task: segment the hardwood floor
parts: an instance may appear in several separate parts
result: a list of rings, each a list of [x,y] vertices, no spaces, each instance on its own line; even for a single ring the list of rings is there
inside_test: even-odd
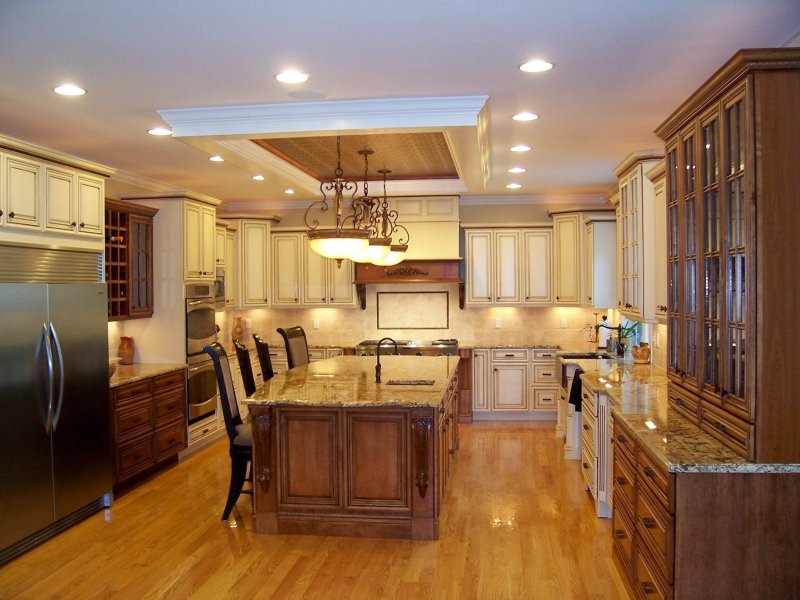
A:
[[[461,427],[461,448],[457,456],[440,524],[440,540],[422,541],[277,535],[268,536],[251,533],[250,496],[242,496],[227,525],[220,521],[230,473],[226,438],[198,452],[120,498],[111,509],[98,513],[48,542],[0,568],[0,598],[305,598],[592,599],[628,599],[625,588],[611,559],[611,520],[595,518],[592,504],[580,481],[578,462],[563,460],[563,445],[555,439],[552,423],[481,422]]]

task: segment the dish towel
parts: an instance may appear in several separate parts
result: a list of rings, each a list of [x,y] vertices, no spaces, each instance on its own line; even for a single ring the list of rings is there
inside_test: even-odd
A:
[[[574,374],[570,390],[568,402],[575,406],[575,412],[581,412],[582,408],[582,381],[579,375],[585,372],[579,367],[577,367]]]

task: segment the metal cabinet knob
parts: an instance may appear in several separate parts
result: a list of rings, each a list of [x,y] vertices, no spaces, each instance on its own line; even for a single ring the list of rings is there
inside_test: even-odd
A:
[[[9,213],[9,217],[11,218],[15,218],[15,216],[16,216],[14,211],[12,211]]]

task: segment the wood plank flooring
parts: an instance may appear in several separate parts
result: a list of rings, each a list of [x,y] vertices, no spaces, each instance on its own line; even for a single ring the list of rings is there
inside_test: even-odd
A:
[[[628,596],[611,557],[611,522],[594,516],[593,505],[581,482],[578,462],[563,460],[563,444],[556,440],[551,422],[483,422],[461,427],[461,449],[457,455],[440,524],[440,539],[434,542],[285,535],[268,536],[251,533],[250,496],[242,496],[228,524],[219,521],[228,486],[227,439],[214,443],[118,499],[111,509],[98,513],[44,544],[0,568],[0,598],[249,598],[556,599],[628,600]]]

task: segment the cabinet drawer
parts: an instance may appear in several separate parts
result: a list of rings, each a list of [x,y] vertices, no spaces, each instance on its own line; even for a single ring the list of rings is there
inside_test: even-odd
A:
[[[112,390],[115,406],[128,401],[138,396],[145,395],[150,395],[151,389],[151,383],[148,379],[120,386]]]
[[[540,362],[551,361],[555,367],[556,355],[556,349],[533,349],[533,362]]]
[[[584,448],[589,448],[594,456],[595,453],[595,434],[594,436],[595,426],[594,422],[583,420],[581,426],[581,437]]]
[[[143,433],[147,433],[151,431],[153,426],[153,411],[151,399],[147,396],[129,405],[114,411],[114,433],[115,441],[123,440]]]
[[[551,389],[534,389],[534,409],[553,410],[556,408],[556,398],[559,391],[555,388]]]
[[[322,360],[326,358],[326,352],[324,348],[309,348],[308,352],[310,361],[317,361]]]
[[[187,447],[187,430],[186,425],[182,422],[175,423],[158,429],[155,434],[156,461],[160,462],[173,456]]]
[[[581,453],[581,471],[584,482],[586,486],[591,492],[592,497],[596,497],[595,480],[595,457],[587,450],[586,446],[584,446]]]
[[[704,400],[702,400],[700,410],[701,420],[700,425],[703,429],[743,456],[749,458],[752,450],[753,426],[746,422]]]
[[[618,423],[616,419],[614,419],[613,430],[614,435],[613,439],[615,446],[624,452],[631,465],[636,465],[636,446],[633,438],[622,425]]]
[[[614,509],[612,516],[612,532],[614,544],[622,558],[625,566],[632,573],[633,561],[633,550],[634,528],[629,516],[622,510]]]
[[[504,362],[502,361],[517,362],[527,362],[529,358],[529,350],[524,348],[518,348],[514,349],[493,349],[491,357],[492,361],[497,361]]]
[[[629,515],[633,515],[634,486],[635,482],[635,473],[632,467],[623,456],[620,456],[618,445],[615,451],[613,469],[613,496],[615,505],[623,506],[628,511]]]
[[[648,546],[659,567],[662,567],[662,574],[667,582],[673,582],[672,575],[673,520],[664,509],[659,500],[655,498],[647,486],[641,486],[636,497],[636,527],[641,537]]]
[[[700,425],[700,419],[699,402],[697,398],[681,392],[671,386],[668,393],[668,399],[670,406],[683,416],[696,425]]]
[[[155,400],[156,408],[156,426],[160,425],[169,421],[178,419],[183,420],[182,418],[185,414],[186,399],[183,393],[183,387],[179,390],[174,392],[164,394],[157,396]]]
[[[182,369],[173,372],[158,376],[153,379],[153,390],[155,394],[173,386],[183,386],[186,380],[186,372]]]
[[[547,384],[557,384],[556,371],[555,365],[547,365],[533,364],[534,383]]]
[[[642,485],[648,486],[654,495],[668,512],[672,514],[672,501],[671,476],[661,468],[646,454],[640,451],[637,455],[637,476],[640,483],[640,490]]]
[[[138,473],[146,470],[154,464],[153,457],[153,442],[152,437],[148,435],[141,439],[125,445],[118,448],[117,455],[118,480],[122,481]]]
[[[659,600],[671,600],[673,596],[672,589],[662,577],[658,568],[654,564],[656,561],[651,557],[643,546],[637,544],[636,551],[636,563],[635,567],[636,579],[636,588],[640,598]]]
[[[596,397],[594,393],[582,391],[582,398],[581,409],[584,416],[584,420],[587,420],[587,415],[589,421],[593,424],[596,419],[596,414],[595,407]]]

